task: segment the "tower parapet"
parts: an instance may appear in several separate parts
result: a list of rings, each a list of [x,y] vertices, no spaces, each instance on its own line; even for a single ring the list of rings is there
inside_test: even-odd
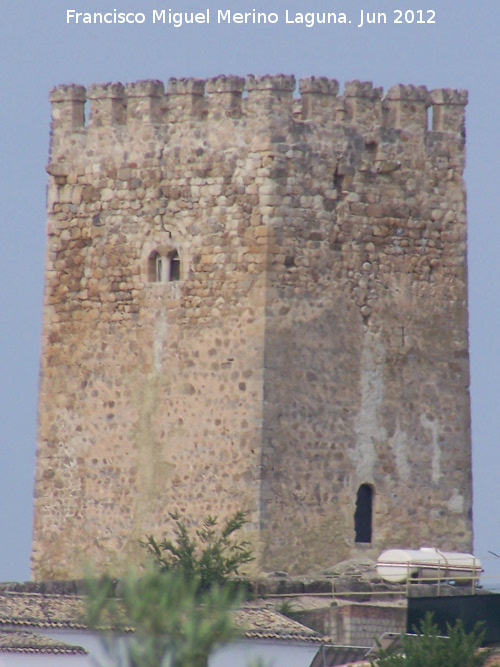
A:
[[[90,126],[103,126],[107,124],[131,122],[163,123],[180,122],[192,118],[208,122],[219,117],[238,118],[247,115],[264,117],[274,114],[291,118],[293,107],[293,94],[296,84],[294,76],[282,75],[256,77],[250,74],[246,79],[235,76],[220,76],[205,80],[193,78],[170,79],[166,94],[162,82],[147,80],[126,84],[91,84],[87,91],[83,86],[71,84],[53,88],[50,95],[54,130],[76,130],[84,127],[84,108],[86,101],[90,101]],[[322,118],[334,122],[360,125],[373,132],[384,126],[400,129],[462,133],[468,92],[449,89],[439,89],[428,91],[426,87],[397,85],[390,88],[384,96],[382,87],[375,88],[371,82],[350,81],[345,84],[343,96],[339,96],[339,86],[337,80],[324,77],[310,77],[299,80],[298,113],[293,115],[296,121]],[[427,111],[431,106],[433,110],[433,127],[427,127]],[[245,91],[249,94],[243,105],[242,97]]]

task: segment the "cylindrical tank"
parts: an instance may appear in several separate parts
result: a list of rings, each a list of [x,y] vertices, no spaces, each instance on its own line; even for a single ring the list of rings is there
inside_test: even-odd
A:
[[[430,547],[423,547],[417,550],[407,549],[391,549],[383,552],[379,557],[377,563],[377,574],[386,581],[393,583],[403,583],[409,579],[430,580],[452,580],[458,583],[466,583],[478,578],[482,570],[480,560],[470,554],[455,552],[446,552]]]

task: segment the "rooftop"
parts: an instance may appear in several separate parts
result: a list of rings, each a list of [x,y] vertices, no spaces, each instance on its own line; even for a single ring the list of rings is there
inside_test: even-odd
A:
[[[85,598],[79,595],[66,595],[47,593],[5,591],[0,593],[0,628],[47,629],[87,629],[85,618]],[[246,605],[235,612],[235,624],[243,630],[243,637],[250,639],[265,639],[322,643],[324,638],[314,631],[291,619],[275,611],[250,605]]]
[[[86,655],[87,651],[83,647],[70,645],[56,640],[27,631],[13,630],[8,630],[2,629],[0,632],[0,653],[28,653],[51,654],[73,654]]]

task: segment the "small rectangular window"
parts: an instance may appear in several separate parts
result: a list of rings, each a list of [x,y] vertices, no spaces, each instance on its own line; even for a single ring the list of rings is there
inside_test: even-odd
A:
[[[180,258],[177,251],[175,251],[170,258],[170,273],[169,277],[170,281],[180,281]]]

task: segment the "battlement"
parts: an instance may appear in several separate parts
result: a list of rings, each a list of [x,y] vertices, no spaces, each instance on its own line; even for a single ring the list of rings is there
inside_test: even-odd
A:
[[[223,117],[236,118],[275,114],[294,121],[327,120],[336,123],[351,123],[372,130],[382,127],[413,131],[430,131],[462,134],[464,121],[464,109],[467,103],[467,91],[450,89],[428,90],[425,86],[395,85],[384,94],[382,88],[373,86],[371,82],[350,81],[345,84],[343,95],[339,95],[339,83],[334,79],[310,77],[299,80],[299,99],[293,100],[296,83],[294,75],[278,75],[257,76],[219,76],[205,80],[194,78],[170,78],[166,92],[162,82],[154,80],[137,81],[124,85],[120,83],[92,84],[86,89],[80,85],[64,85],[53,88],[50,93],[53,131],[81,130],[86,127],[85,104],[89,100],[88,129],[108,125],[134,125],[139,122],[161,124],[197,119],[201,120]],[[428,127],[428,109],[432,109],[432,127]]]

